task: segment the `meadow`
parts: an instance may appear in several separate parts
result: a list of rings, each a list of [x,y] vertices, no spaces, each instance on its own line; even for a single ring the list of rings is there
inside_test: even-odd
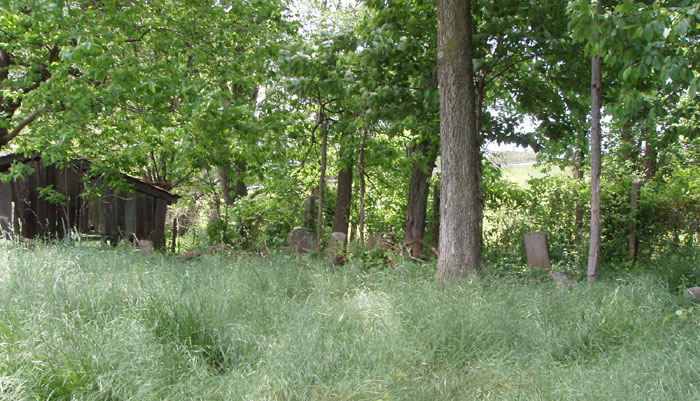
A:
[[[131,250],[89,246],[41,246],[30,249],[0,241],[0,400],[454,400],[477,399],[510,400],[697,400],[700,378],[700,318],[694,306],[653,276],[640,275],[604,280],[591,287],[582,282],[563,286],[528,278],[482,274],[448,284],[435,283],[433,265],[399,264],[397,270],[367,269],[356,263],[332,269],[326,262],[307,257],[284,255],[253,256],[207,255],[192,261]]]

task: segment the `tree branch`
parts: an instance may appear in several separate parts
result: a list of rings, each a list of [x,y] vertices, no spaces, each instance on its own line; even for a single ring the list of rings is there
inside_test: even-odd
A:
[[[11,132],[4,137],[0,137],[0,146],[4,146],[16,137],[26,126],[30,124],[34,121],[43,113],[48,109],[45,107],[41,107],[21,121]]]

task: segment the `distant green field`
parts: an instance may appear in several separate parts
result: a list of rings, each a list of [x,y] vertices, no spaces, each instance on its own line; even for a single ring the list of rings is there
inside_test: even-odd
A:
[[[70,247],[19,248],[0,241],[0,400],[429,400],[697,400],[700,380],[700,315],[680,295],[671,293],[664,284],[646,275],[603,281],[591,287],[584,282],[558,287],[555,283],[491,276],[487,273],[444,285],[434,283],[434,265],[399,264],[398,270],[368,269],[352,264],[332,269],[323,261],[294,256],[243,257],[210,254],[192,261],[126,249]]]
[[[532,178],[540,178],[545,176],[546,167],[541,165],[533,164],[520,164],[516,165],[507,165],[500,167],[504,178],[524,188],[528,187],[527,181]],[[549,173],[553,175],[562,176],[568,174],[568,172],[557,167],[549,167]]]

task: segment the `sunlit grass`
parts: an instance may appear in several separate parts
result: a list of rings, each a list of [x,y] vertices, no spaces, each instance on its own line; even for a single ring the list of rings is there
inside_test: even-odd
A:
[[[555,166],[549,167],[538,164],[519,164],[515,165],[505,165],[501,167],[503,178],[518,185],[523,188],[527,188],[529,186],[528,181],[533,178],[542,178],[548,174],[556,176],[570,175],[570,173]]]
[[[189,263],[175,258],[107,248],[62,247],[16,248],[0,243],[0,400],[66,399],[107,400],[341,400],[588,399],[652,400],[696,398],[700,374],[700,325],[692,311],[689,319],[680,319],[674,312],[691,306],[656,280],[647,276],[604,282],[592,287],[582,283],[566,286],[492,277],[487,274],[446,285],[435,284],[432,266],[403,264],[398,271],[366,271],[354,265],[333,269],[318,261],[290,256],[239,259],[210,254]]]

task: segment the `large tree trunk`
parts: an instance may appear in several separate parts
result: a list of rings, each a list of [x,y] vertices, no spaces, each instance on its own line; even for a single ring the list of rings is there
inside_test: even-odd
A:
[[[437,152],[433,151],[430,141],[421,141],[412,148],[410,152],[421,155],[414,163],[409,189],[405,225],[406,244],[410,252],[414,257],[422,254],[426,223],[426,216],[427,202],[430,189],[428,181],[432,174],[437,156]]]
[[[481,249],[481,212],[479,166],[480,161],[479,142],[475,109],[472,58],[472,28],[471,5],[469,0],[438,0],[438,67],[441,107],[441,182],[440,239],[437,280],[463,276],[479,268]]]
[[[590,145],[591,167],[591,209],[590,242],[588,261],[588,270],[587,275],[589,283],[597,281],[600,261],[601,241],[601,199],[600,195],[601,153],[601,128],[600,124],[601,116],[602,88],[602,61],[599,53],[592,57],[591,82],[591,134]],[[596,25],[599,26],[599,22],[597,19],[602,13],[602,4],[598,2],[595,9]],[[597,26],[594,33],[598,41],[600,36]]]
[[[352,193],[353,171],[353,161],[352,152],[350,152],[350,159],[338,173],[337,193],[335,213],[334,212],[333,232],[341,232],[347,235],[348,233],[349,218],[351,205]],[[352,144],[347,144],[343,146],[341,146],[341,154],[347,153],[342,149],[346,146],[352,146]]]

